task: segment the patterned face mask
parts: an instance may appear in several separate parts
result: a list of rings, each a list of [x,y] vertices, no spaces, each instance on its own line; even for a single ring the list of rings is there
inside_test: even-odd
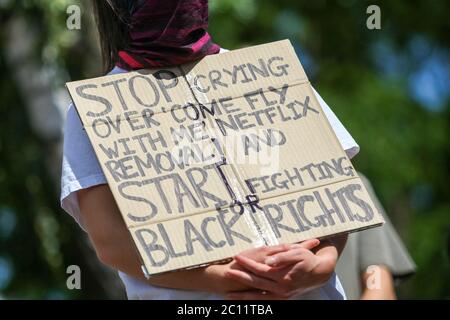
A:
[[[123,50],[119,51],[119,59],[117,66],[129,70],[176,65],[200,59],[206,55],[218,53],[220,49],[219,45],[214,44],[210,36],[207,32],[208,22],[208,0],[142,0],[130,2],[130,41],[128,47]]]

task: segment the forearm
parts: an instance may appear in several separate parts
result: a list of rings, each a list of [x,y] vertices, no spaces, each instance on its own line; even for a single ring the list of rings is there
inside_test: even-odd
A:
[[[249,289],[249,287],[238,283],[225,277],[225,270],[229,269],[229,265],[213,265],[215,264],[205,267],[182,271],[174,272],[173,275],[169,273],[154,277],[154,279],[150,279],[149,282],[154,285],[172,288],[181,288],[186,290],[190,290],[210,292],[220,294],[224,294],[231,291],[236,291]]]
[[[387,267],[380,265],[376,265],[371,271],[367,271],[363,273],[362,280],[362,291],[361,300],[395,300],[396,296],[394,284],[392,276],[389,269]]]
[[[187,270],[175,271],[153,276],[148,279],[146,279],[141,268],[141,261],[135,248],[130,238],[129,242],[122,241],[111,247],[111,252],[108,257],[101,258],[102,262],[115,269],[121,271],[142,281],[144,281],[152,285],[168,288],[187,290],[208,292],[222,294],[227,292],[245,289],[244,286],[236,282],[225,278],[225,270],[231,267],[232,263],[211,265],[204,267]]]

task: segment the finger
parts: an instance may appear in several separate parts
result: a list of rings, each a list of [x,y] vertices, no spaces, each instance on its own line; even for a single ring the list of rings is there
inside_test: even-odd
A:
[[[293,244],[290,245],[290,252],[294,249],[305,249],[310,250],[316,247],[321,243],[318,239],[311,239],[299,243]],[[277,261],[277,257],[274,257],[274,253],[271,257],[266,258],[265,263],[273,267],[279,267],[279,265],[284,266],[284,265],[297,262],[294,257],[296,257],[293,255],[297,252],[292,252],[293,257],[292,255],[291,259],[282,264]]]
[[[288,244],[284,243],[285,244],[281,244],[272,246],[267,246],[266,249],[267,255],[272,255],[276,253],[283,252],[289,250],[290,250],[291,246],[292,245]]]
[[[277,283],[271,280],[265,279],[256,275],[239,270],[232,269],[227,271],[225,275],[229,278],[239,282],[250,287],[257,289],[273,292],[275,292],[274,290],[278,289]]]
[[[320,244],[320,240],[316,239],[311,239],[302,242],[290,245],[290,249],[300,248],[304,248],[310,250],[316,247]]]
[[[285,298],[280,296],[269,292],[257,290],[253,290],[249,291],[241,291],[231,292],[226,295],[227,299],[238,300],[278,300],[287,299]]]
[[[258,253],[262,255],[266,256],[281,252],[286,251],[290,249],[290,245],[288,244],[278,244],[280,245],[268,246],[263,246],[245,250],[240,253],[242,255],[251,256],[255,256],[255,253]]]
[[[268,266],[275,267],[279,268],[280,267],[292,264],[297,263],[305,259],[307,251],[305,250],[308,250],[304,248],[300,248],[298,249],[294,249],[284,252],[278,253],[269,257],[266,258],[265,262]]]
[[[269,278],[271,278],[269,272],[272,271],[272,267],[266,264],[260,263],[252,259],[246,257],[242,255],[238,255],[234,257],[235,261],[241,266],[253,273],[262,277]]]

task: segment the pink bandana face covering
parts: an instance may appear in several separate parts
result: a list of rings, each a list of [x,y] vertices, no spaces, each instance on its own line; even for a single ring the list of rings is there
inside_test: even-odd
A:
[[[207,31],[208,23],[208,0],[142,0],[139,6],[131,13],[130,22],[130,43],[126,49],[119,51],[119,59],[117,66],[129,70],[177,65],[196,60],[210,54],[215,54],[220,51],[220,47],[212,42],[211,38]]]

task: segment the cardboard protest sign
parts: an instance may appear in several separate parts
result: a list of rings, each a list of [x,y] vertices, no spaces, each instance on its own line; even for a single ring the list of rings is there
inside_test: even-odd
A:
[[[314,94],[307,77],[289,41],[286,40],[206,57],[199,61],[178,67],[138,71],[67,83],[67,87],[119,208],[141,256],[147,275],[203,265],[229,258],[241,251],[255,246],[298,242],[306,239],[359,230],[383,224],[382,219],[336,137]]]

